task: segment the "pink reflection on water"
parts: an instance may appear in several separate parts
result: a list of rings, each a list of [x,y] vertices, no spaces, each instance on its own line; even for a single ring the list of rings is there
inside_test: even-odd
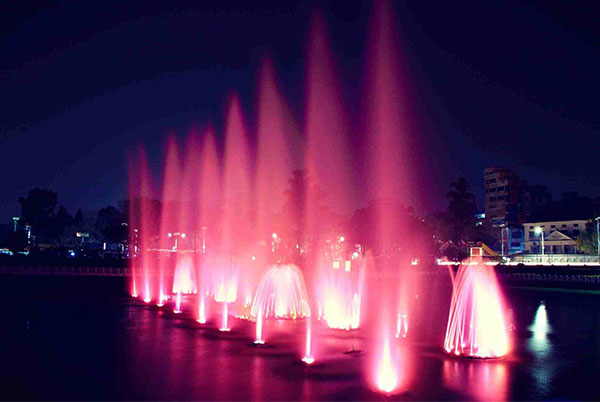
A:
[[[509,377],[507,364],[503,361],[487,361],[483,362],[464,360],[445,360],[442,367],[442,380],[445,386],[460,392],[472,395],[473,398],[479,400],[496,400],[501,401],[509,399],[509,391],[508,387]]]

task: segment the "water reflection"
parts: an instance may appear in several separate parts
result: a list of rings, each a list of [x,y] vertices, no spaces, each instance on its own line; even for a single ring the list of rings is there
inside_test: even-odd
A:
[[[500,401],[508,399],[508,369],[505,361],[492,361],[464,360],[453,359],[444,361],[442,369],[442,376],[444,385],[452,389],[461,393],[470,394],[474,400],[495,400]]]

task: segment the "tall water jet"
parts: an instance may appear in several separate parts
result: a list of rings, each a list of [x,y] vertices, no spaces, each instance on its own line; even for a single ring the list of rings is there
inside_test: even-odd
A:
[[[178,292],[176,295],[176,305],[174,311],[174,313],[179,314],[182,312],[181,307],[181,292]]]
[[[218,329],[223,332],[227,332],[231,330],[230,329],[228,322],[228,317],[229,313],[228,308],[228,303],[224,301],[222,308],[222,322],[221,327]]]
[[[251,259],[241,257],[250,251],[253,244],[253,237],[251,209],[251,195],[250,176],[251,168],[246,130],[239,99],[234,95],[230,100],[226,126],[223,189],[223,204],[221,222],[220,252],[224,257],[219,267],[214,266],[213,271],[225,272],[225,276],[220,274],[212,277],[229,282],[214,284],[218,288],[227,288],[236,287],[235,293],[237,299],[238,283],[247,284],[246,279],[251,277],[250,266]],[[251,289],[240,289],[251,297]],[[227,304],[235,300],[227,300]],[[242,294],[242,300],[247,295]]]
[[[177,293],[177,301],[179,305],[176,310],[181,312],[181,294],[188,294],[197,293],[198,289],[197,276],[198,270],[197,266],[199,261],[197,257],[198,233],[197,222],[198,192],[197,187],[201,181],[198,172],[198,166],[200,162],[200,151],[195,129],[188,134],[183,169],[180,169],[179,188],[179,199],[176,233],[169,232],[169,236],[176,237],[177,247],[174,248],[175,270],[173,280],[173,293]]]
[[[291,265],[279,265],[271,268],[264,274],[257,288],[251,311],[252,316],[257,318],[261,315],[267,318],[269,317],[277,319],[290,319],[305,318],[310,316],[310,309],[308,299],[303,277],[298,267]]]
[[[162,304],[163,300],[167,298],[170,293],[170,279],[173,272],[173,266],[176,262],[176,258],[177,245],[181,238],[181,234],[186,232],[179,231],[179,219],[178,212],[180,208],[181,181],[180,164],[175,136],[171,135],[167,141],[166,155],[162,188],[162,199],[163,203],[160,220],[160,227],[158,235],[159,239],[158,284],[158,290],[159,304]]]
[[[386,336],[383,341],[383,345],[379,359],[376,375],[376,385],[379,390],[386,393],[391,393],[396,390],[398,383],[398,376],[392,355],[389,338]]]
[[[199,298],[198,315],[197,322],[201,324],[205,324],[206,322],[206,314],[205,297],[203,293],[204,292],[199,292]]]
[[[414,274],[413,274],[405,269],[401,271],[398,298],[398,308],[396,326],[396,338],[406,338],[408,334],[409,324],[409,318],[415,285]]]
[[[293,163],[290,150],[293,145],[294,135],[293,121],[286,104],[279,90],[272,61],[264,56],[261,64],[259,80],[257,143],[256,164],[256,235],[260,249],[258,262],[265,265],[266,260],[277,263],[276,259],[282,255],[267,258],[276,251],[272,248],[272,233],[278,233],[284,242],[295,241],[291,228],[296,222],[292,221],[292,217],[284,213],[278,214],[284,205],[284,193]],[[254,276],[260,279],[260,274]],[[257,284],[253,282],[252,287]]]
[[[228,319],[229,311],[229,304],[237,301],[238,291],[239,268],[236,258],[224,256],[219,258],[214,262],[211,263],[212,267],[212,279],[214,300],[219,303],[222,303],[222,318],[221,331],[230,331]]]
[[[138,277],[139,272],[141,272],[140,259],[138,255],[139,250],[138,239],[138,234],[140,222],[139,211],[136,201],[139,195],[139,191],[138,184],[139,180],[138,157],[134,161],[134,156],[128,153],[128,172],[129,198],[128,213],[129,223],[128,227],[130,263],[131,276],[130,293],[133,298],[137,298],[139,282]],[[138,153],[143,152],[139,148]]]
[[[497,358],[506,355],[509,350],[509,341],[507,328],[505,320],[506,316],[501,293],[493,267],[483,264],[481,259],[475,259],[469,263],[461,264],[453,281],[453,291],[447,328],[444,345],[445,352],[459,356],[479,358]]]
[[[132,188],[130,195],[129,207],[130,223],[130,236],[134,249],[134,255],[132,259],[132,294],[135,298],[141,293],[145,302],[149,303],[152,298],[151,294],[153,274],[153,261],[149,251],[151,247],[151,240],[153,233],[151,209],[151,196],[146,155],[144,149],[140,146],[137,151],[137,160],[135,164],[130,165],[130,177]]]
[[[326,282],[331,270],[332,259],[330,255],[332,245],[344,237],[341,231],[341,223],[335,213],[346,213],[349,208],[349,200],[354,199],[347,139],[348,134],[346,112],[336,64],[332,52],[323,16],[317,12],[312,16],[309,38],[306,73],[307,77],[306,89],[305,136],[306,147],[305,154],[305,165],[306,173],[304,193],[303,242],[307,245],[310,252],[306,258],[308,280],[311,286],[311,293],[321,308],[332,305],[331,301],[344,303],[338,298],[331,299],[329,286]]]
[[[221,199],[221,185],[222,181],[220,164],[215,143],[213,130],[209,127],[203,132],[202,146],[200,158],[200,182],[197,199],[199,204],[196,219],[196,232],[200,231],[199,246],[200,252],[196,254],[197,261],[198,301],[198,322],[206,324],[207,310],[206,295],[212,293],[212,269],[215,268],[207,254],[207,252],[215,253],[220,238],[219,223],[220,215],[218,206]]]
[[[256,317],[256,335],[255,339],[254,344],[260,345],[265,343],[264,339],[263,338],[263,321],[264,319],[262,311],[260,308]]]
[[[306,323],[305,346],[304,351],[304,355],[302,359],[303,362],[308,365],[313,364],[315,360],[314,357],[312,347],[312,334],[311,321],[307,319]]]
[[[406,197],[412,192],[410,176],[411,170],[407,163],[407,140],[410,135],[405,92],[398,75],[401,71],[400,55],[394,42],[396,36],[393,25],[393,12],[388,1],[377,1],[374,6],[369,29],[369,45],[367,53],[367,86],[364,99],[366,112],[367,151],[369,178],[369,193],[375,201],[376,214],[375,221],[375,248],[382,258],[378,259],[378,269],[382,270],[388,277],[382,280],[380,285],[384,290],[378,296],[378,303],[380,307],[377,328],[380,332],[377,337],[382,343],[379,347],[379,362],[374,366],[376,387],[385,392],[391,392],[397,388],[401,362],[391,356],[389,341],[391,335],[389,329],[396,327],[396,314],[397,302],[395,298],[397,287],[399,263],[400,259],[410,256],[399,255],[404,237],[401,229],[405,223],[397,212],[397,203],[388,201],[402,197],[401,201],[407,202]]]

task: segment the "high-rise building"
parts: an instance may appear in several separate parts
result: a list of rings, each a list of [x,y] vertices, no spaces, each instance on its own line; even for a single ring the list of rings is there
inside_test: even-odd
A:
[[[489,167],[484,170],[484,205],[486,218],[491,219],[495,225],[499,225],[518,221],[519,210],[518,205],[522,203],[523,195],[522,184],[517,175],[508,169],[503,167]]]
[[[509,254],[522,252],[525,235],[522,224],[529,220],[552,201],[550,193],[545,186],[537,185],[530,186],[515,173],[504,167],[489,167],[484,170],[484,203],[486,219],[491,220],[492,225],[500,228],[501,237],[499,236],[503,251]]]
[[[489,167],[484,170],[484,205],[486,217],[492,220],[495,225],[501,225],[512,226],[521,224],[529,219],[545,206],[551,203],[551,195],[545,186],[537,185],[530,186],[515,173],[504,167]]]

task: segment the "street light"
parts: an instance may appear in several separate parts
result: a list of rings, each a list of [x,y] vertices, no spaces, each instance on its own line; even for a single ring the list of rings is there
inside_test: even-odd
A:
[[[501,256],[504,257],[505,253],[505,248],[504,244],[505,242],[505,238],[504,233],[506,229],[507,235],[507,247],[508,249],[508,245],[509,237],[508,228],[505,223],[500,225],[501,231]]]
[[[541,252],[542,258],[544,255],[544,232],[542,228],[538,226],[538,227],[535,228],[535,233],[537,234],[541,234]]]
[[[174,233],[168,233],[168,237],[175,237],[174,241],[175,239],[173,250],[176,251],[178,247],[178,239],[179,237],[183,238],[187,237],[185,233],[176,232]]]

